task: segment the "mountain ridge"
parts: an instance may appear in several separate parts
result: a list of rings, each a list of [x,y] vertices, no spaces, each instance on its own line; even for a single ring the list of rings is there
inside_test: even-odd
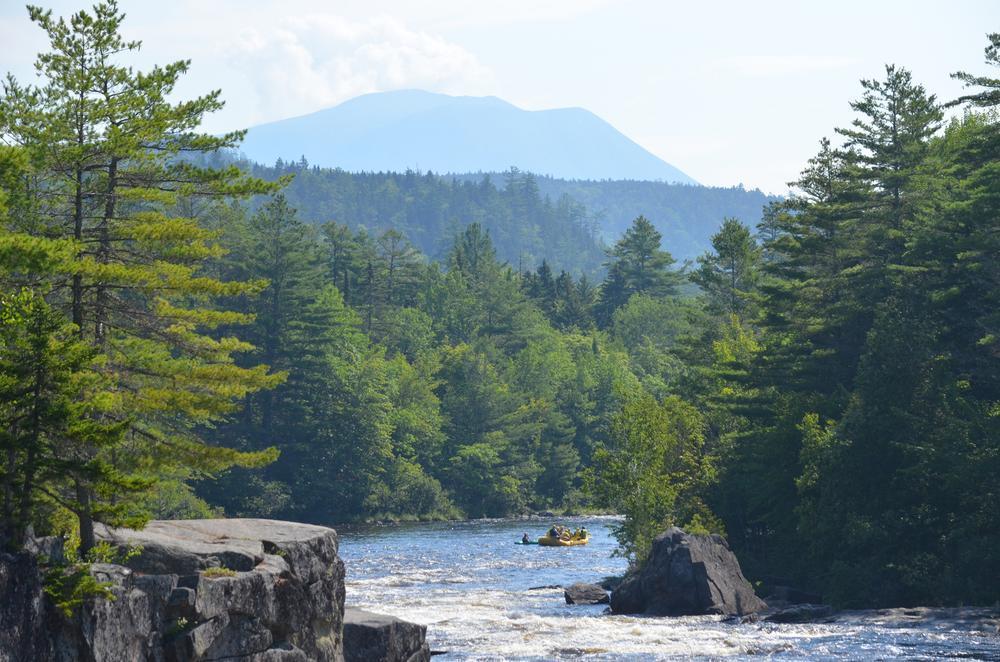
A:
[[[240,150],[250,159],[259,163],[273,163],[278,159],[297,160],[303,155],[311,164],[357,172],[431,170],[440,173],[459,173],[504,170],[512,166],[534,173],[569,179],[634,179],[698,185],[694,179],[647,150],[588,109],[577,107],[536,110],[524,110],[498,97],[453,96],[416,90],[400,90],[362,95],[321,111],[251,127]]]

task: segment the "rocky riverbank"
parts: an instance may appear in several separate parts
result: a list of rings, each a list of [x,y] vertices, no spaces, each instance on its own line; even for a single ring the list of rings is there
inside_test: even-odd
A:
[[[94,564],[89,572],[106,586],[110,596],[88,598],[67,617],[45,594],[38,558],[28,553],[0,556],[0,661],[49,660],[72,662],[79,660],[182,662],[198,660],[299,661],[343,662],[344,658],[344,565],[338,554],[337,532],[325,527],[258,519],[153,521],[143,531],[99,529],[99,538],[113,547],[120,564]],[[386,647],[381,659],[416,662],[427,658],[423,627],[379,623],[379,640]]]

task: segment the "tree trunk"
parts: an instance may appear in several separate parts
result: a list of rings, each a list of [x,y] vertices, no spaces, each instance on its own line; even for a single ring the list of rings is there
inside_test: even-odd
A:
[[[108,264],[111,260],[111,251],[110,226],[115,213],[116,199],[118,158],[112,158],[108,168],[108,181],[104,213],[99,232],[100,242],[98,252],[98,261],[102,264]],[[108,303],[107,288],[103,285],[97,285],[97,299],[95,309],[95,343],[103,349],[106,340]]]
[[[82,337],[84,333],[83,304],[83,292],[82,275],[74,274],[72,280],[72,321],[77,327],[77,332]],[[76,171],[76,185],[74,199],[74,240],[81,241],[83,233],[83,170],[78,167]]]

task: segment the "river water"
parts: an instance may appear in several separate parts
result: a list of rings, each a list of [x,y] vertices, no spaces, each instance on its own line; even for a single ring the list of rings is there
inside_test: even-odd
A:
[[[561,589],[529,589],[549,585],[565,585],[578,581],[593,582],[625,571],[624,560],[610,557],[615,545],[608,530],[609,518],[567,518],[560,521],[573,528],[584,524],[592,533],[591,544],[582,547],[548,548],[512,544],[526,531],[532,539],[544,534],[551,522],[506,520],[341,528],[341,554],[347,567],[347,604],[426,624],[431,650],[447,652],[433,658],[436,662],[451,660],[554,660],[761,659],[762,655],[782,659],[883,659],[932,660],[950,658],[1000,660],[1000,634],[957,626],[950,621],[920,619],[907,623],[872,612],[857,612],[825,625],[727,624],[714,617],[653,618],[604,615],[605,606],[566,606]]]

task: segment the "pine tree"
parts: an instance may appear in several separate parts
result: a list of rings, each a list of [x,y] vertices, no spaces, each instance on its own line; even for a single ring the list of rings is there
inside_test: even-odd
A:
[[[54,499],[76,513],[79,505],[58,496],[79,482],[93,486],[97,493],[122,497],[149,487],[149,481],[137,474],[127,474],[115,468],[107,451],[120,445],[129,421],[109,421],[100,415],[115,398],[99,368],[101,359],[93,346],[77,339],[75,326],[67,322],[35,292],[28,288],[0,297],[0,412],[5,426],[0,438],[2,454],[0,509],[0,545],[17,550],[24,544],[28,528],[37,522],[39,503]],[[128,501],[120,498],[99,500],[91,505],[99,519],[116,524],[142,524],[142,512],[130,507]]]
[[[381,487],[380,480],[392,461],[393,406],[388,388],[388,368],[379,348],[372,348],[358,315],[346,305],[336,288],[328,282],[327,258],[315,232],[301,220],[280,193],[263,204],[249,219],[235,217],[225,231],[228,242],[237,248],[225,259],[224,272],[227,277],[267,282],[259,296],[234,298],[229,305],[254,318],[244,332],[255,348],[241,359],[248,365],[264,362],[287,377],[281,386],[245,397],[242,408],[215,435],[229,445],[256,452],[273,444],[282,455],[262,471],[233,471],[221,481],[201,486],[201,491],[236,514],[280,515],[313,520],[349,519],[365,514],[366,500]]]
[[[963,95],[947,105],[956,105],[966,103],[976,107],[992,108],[1000,105],[1000,79],[984,76],[978,76],[964,72],[952,73],[952,77],[963,82],[966,87],[974,87],[987,88],[970,95]],[[985,49],[985,62],[993,66],[1000,66],[1000,33],[991,33],[986,36],[990,42]]]
[[[639,215],[623,236],[608,253],[608,274],[601,288],[600,300],[597,309],[598,322],[605,326],[609,324],[614,311],[626,303],[633,294],[643,293],[655,296],[674,295],[683,278],[679,272],[671,270],[674,260],[670,253],[661,248],[662,236],[648,219]]]
[[[52,50],[37,57],[42,87],[23,87],[8,76],[0,103],[1,133],[27,151],[37,166],[34,194],[39,201],[38,223],[16,239],[28,245],[42,235],[55,245],[72,245],[73,255],[44,276],[52,285],[51,301],[67,311],[80,336],[108,358],[103,368],[115,381],[118,405],[100,417],[129,422],[128,443],[114,456],[123,469],[145,467],[151,476],[210,473],[235,463],[258,464],[274,457],[269,453],[250,455],[202,444],[196,430],[232,409],[233,401],[279,381],[263,367],[236,367],[232,354],[250,347],[233,337],[213,338],[203,332],[221,324],[231,324],[247,318],[203,305],[213,297],[257,290],[258,284],[218,281],[199,272],[205,261],[222,253],[197,218],[180,213],[184,198],[210,198],[264,192],[275,187],[242,174],[233,166],[220,170],[197,167],[185,156],[234,146],[243,134],[238,132],[216,137],[195,132],[204,115],[223,107],[217,91],[190,101],[174,103],[167,100],[190,64],[183,60],[139,74],[118,61],[140,49],[140,42],[126,42],[119,33],[124,16],[112,0],[63,21],[36,7],[29,7],[30,16],[47,34]],[[93,545],[94,487],[80,482],[73,497],[80,515],[80,533],[84,552]]]
[[[712,238],[714,253],[709,253],[699,258],[699,268],[692,275],[692,280],[704,289],[713,308],[728,315],[745,316],[752,313],[754,292],[759,276],[760,250],[747,227],[736,219],[726,218],[722,227]]]
[[[647,218],[640,216],[634,220],[632,225],[610,251],[609,256],[614,263],[620,265],[627,289],[631,293],[645,293],[653,295],[672,295],[682,280],[679,274],[670,270],[675,261],[670,254],[661,248],[662,236]]]

